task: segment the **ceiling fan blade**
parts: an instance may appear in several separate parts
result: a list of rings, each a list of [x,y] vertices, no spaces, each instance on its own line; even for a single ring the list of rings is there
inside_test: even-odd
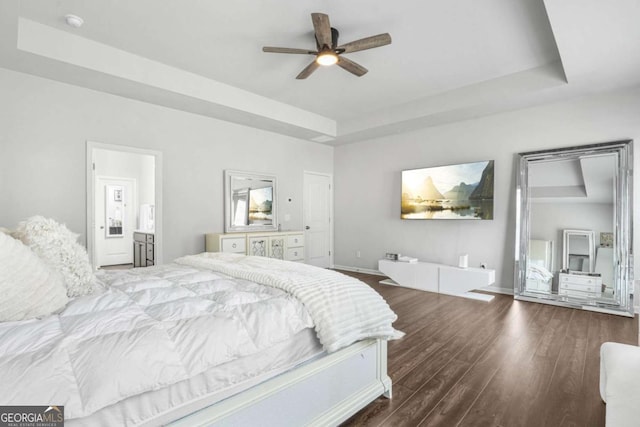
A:
[[[339,55],[337,65],[355,75],[359,77],[367,73],[369,71],[362,66],[344,57],[340,56]]]
[[[332,46],[332,37],[331,28],[328,15],[321,13],[312,13],[312,20],[315,32],[315,36],[318,44],[318,49],[321,50],[323,46],[327,45],[330,49]]]
[[[266,46],[262,48],[263,52],[275,53],[298,54],[310,54],[315,55],[319,52],[305,49],[292,48],[276,47],[270,47]]]
[[[391,44],[391,36],[387,33],[377,35],[368,37],[351,42],[345,44],[336,48],[339,50],[344,50],[344,53],[356,52],[359,51],[378,47],[386,45]]]
[[[313,62],[312,62],[300,72],[296,78],[297,79],[305,79],[315,71],[320,65],[314,60]]]

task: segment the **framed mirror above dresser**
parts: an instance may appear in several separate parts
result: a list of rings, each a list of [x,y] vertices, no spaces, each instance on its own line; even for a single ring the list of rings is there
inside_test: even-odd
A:
[[[633,316],[632,197],[633,163],[632,140],[522,153],[518,154],[518,169],[516,195],[516,247],[514,295],[516,299],[578,308],[628,316]]]
[[[278,231],[277,210],[277,185],[275,176],[263,174],[230,170],[225,170],[224,175],[225,186],[224,190],[225,198],[225,233],[241,232]]]

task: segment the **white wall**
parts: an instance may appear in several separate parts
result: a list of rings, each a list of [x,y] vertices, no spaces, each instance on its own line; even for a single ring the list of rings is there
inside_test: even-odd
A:
[[[377,260],[387,252],[398,252],[425,260],[456,265],[460,253],[468,253],[470,267],[487,261],[489,268],[496,269],[496,285],[510,291],[513,287],[513,271],[515,223],[515,154],[521,152],[635,138],[640,137],[640,87],[612,93],[594,95],[566,102],[537,107],[460,122],[338,147],[335,152],[335,264],[377,270]],[[450,220],[409,221],[400,219],[400,173],[405,169],[495,159],[495,192],[494,221]],[[635,166],[639,165],[640,155],[635,156]],[[361,258],[356,257],[356,251],[361,251]]]
[[[333,173],[333,148],[327,146],[90,90],[11,71],[0,68],[0,225],[11,228],[30,215],[41,214],[65,223],[85,241],[86,221],[85,170],[86,140],[151,149],[163,152],[164,261],[186,254],[204,251],[204,232],[223,232],[223,169],[232,169],[270,173],[278,176],[280,219],[287,213],[291,215],[290,223],[282,223],[283,228],[302,229],[302,179],[304,170]]]

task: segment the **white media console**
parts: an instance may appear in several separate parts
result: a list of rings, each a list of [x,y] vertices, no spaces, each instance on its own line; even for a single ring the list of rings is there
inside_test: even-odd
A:
[[[424,262],[416,262],[412,263],[380,259],[378,263],[378,270],[392,280],[384,280],[379,283],[405,287],[486,301],[491,301],[494,296],[473,292],[472,290],[489,286],[495,282],[495,271],[491,269],[471,268],[463,268],[447,265]]]

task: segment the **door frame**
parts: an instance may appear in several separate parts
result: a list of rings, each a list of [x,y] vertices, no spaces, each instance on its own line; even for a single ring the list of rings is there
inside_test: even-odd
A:
[[[306,220],[305,198],[309,196],[305,194],[306,184],[306,179],[307,175],[313,175],[327,177],[329,180],[329,213],[330,217],[329,234],[329,247],[330,255],[329,262],[330,268],[334,268],[334,206],[333,199],[334,201],[333,193],[334,189],[333,176],[332,174],[326,173],[303,170],[303,192],[302,200],[303,216],[302,220],[303,224],[303,232],[305,232],[305,242],[306,240],[306,229],[304,229]],[[309,261],[308,260],[307,256],[308,252],[305,248],[305,262]]]
[[[87,140],[86,143],[86,227],[87,249],[90,261],[94,270],[96,269],[95,232],[95,203],[96,181],[94,161],[95,150],[98,149],[155,156],[155,233],[154,240],[155,264],[159,265],[163,262],[162,257],[163,233],[162,226],[163,222],[162,183],[163,169],[162,152],[159,151],[121,145],[103,143]]]

